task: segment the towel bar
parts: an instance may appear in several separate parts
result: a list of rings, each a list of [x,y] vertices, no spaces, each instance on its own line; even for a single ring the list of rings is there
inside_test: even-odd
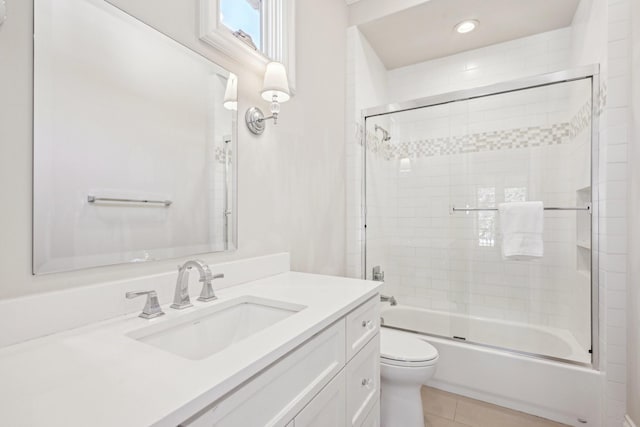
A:
[[[587,204],[583,207],[544,207],[543,210],[557,210],[578,211],[586,211],[591,213],[591,204]],[[498,208],[457,208],[454,206],[451,207],[451,212],[478,211],[498,211]]]

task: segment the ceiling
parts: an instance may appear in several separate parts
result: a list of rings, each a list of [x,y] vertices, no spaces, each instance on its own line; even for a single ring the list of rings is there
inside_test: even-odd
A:
[[[427,0],[421,4],[360,24],[359,28],[377,53],[388,70],[409,65],[527,36],[570,26],[580,0]],[[480,24],[473,33],[459,34],[453,29],[456,24],[467,19],[479,20]]]

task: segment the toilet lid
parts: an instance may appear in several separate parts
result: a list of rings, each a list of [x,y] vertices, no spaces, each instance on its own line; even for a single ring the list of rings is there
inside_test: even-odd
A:
[[[392,331],[385,328],[381,328],[381,358],[392,361],[413,362],[424,362],[433,360],[438,357],[438,351],[430,344],[420,339],[405,334]]]

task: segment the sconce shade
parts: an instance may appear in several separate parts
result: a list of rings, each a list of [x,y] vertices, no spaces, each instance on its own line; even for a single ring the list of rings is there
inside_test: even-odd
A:
[[[279,103],[288,101],[290,98],[290,93],[286,71],[284,65],[278,62],[270,62],[267,66],[265,71],[262,94],[262,98],[267,101],[272,101],[274,95],[276,95]]]
[[[234,73],[230,73],[228,78],[224,95],[223,105],[225,109],[237,111],[237,77]]]

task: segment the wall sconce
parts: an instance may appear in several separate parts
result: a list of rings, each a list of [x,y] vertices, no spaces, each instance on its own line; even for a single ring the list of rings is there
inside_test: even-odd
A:
[[[224,99],[223,104],[224,108],[230,110],[237,111],[237,88],[238,84],[236,75],[230,72],[227,82],[224,95]]]
[[[290,97],[287,75],[283,64],[276,62],[272,62],[267,65],[264,77],[262,93],[262,98],[271,102],[270,108],[271,116],[265,118],[262,111],[257,107],[252,107],[248,109],[245,115],[245,119],[247,126],[252,133],[259,135],[263,133],[266,125],[265,121],[273,118],[275,126],[280,110],[280,103],[288,101]]]

